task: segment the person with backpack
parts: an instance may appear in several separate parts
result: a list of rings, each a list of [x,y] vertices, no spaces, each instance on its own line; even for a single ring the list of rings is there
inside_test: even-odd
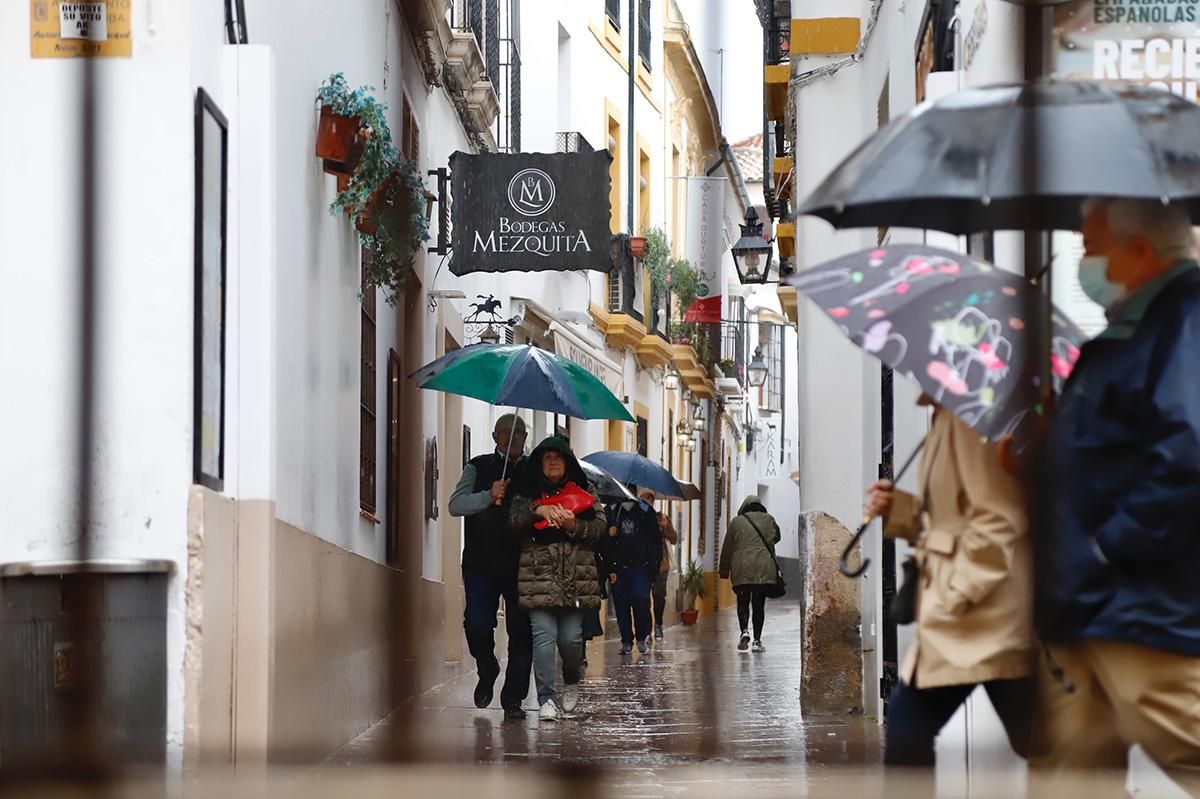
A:
[[[608,536],[601,544],[601,554],[609,572],[610,592],[613,600],[622,641],[621,656],[632,654],[634,644],[643,655],[648,651],[652,628],[651,605],[651,586],[658,569],[663,544],[657,516],[652,506],[642,500],[614,503],[607,508]],[[636,495],[636,486],[629,489]]]
[[[750,622],[753,613],[753,649],[757,652],[766,651],[762,641],[762,632],[765,620],[765,601],[782,584],[774,551],[781,537],[780,528],[757,496],[751,495],[744,500],[736,516],[730,521],[720,554],[719,575],[730,580],[738,600],[738,615],[740,631],[738,650],[744,652],[751,647]]]

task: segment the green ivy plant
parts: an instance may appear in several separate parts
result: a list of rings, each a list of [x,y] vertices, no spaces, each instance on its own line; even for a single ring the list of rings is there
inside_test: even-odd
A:
[[[427,202],[421,177],[415,163],[409,160],[396,159],[392,173],[395,178],[386,184],[373,213],[376,229],[374,233],[359,231],[360,242],[370,256],[364,275],[362,292],[377,287],[381,288],[389,305],[394,305],[405,287],[413,257],[428,237]]]
[[[316,99],[319,105],[330,105],[335,114],[359,118],[361,135],[365,138],[363,152],[347,185],[333,200],[329,211],[335,215],[346,212],[355,217],[368,210],[373,197],[376,202],[371,212],[376,228],[374,233],[359,231],[360,242],[371,256],[361,291],[366,291],[376,287],[383,289],[387,301],[393,305],[404,286],[412,259],[429,236],[424,185],[416,163],[399,158],[386,117],[387,105],[373,97],[374,86],[365,86],[352,90],[341,72],[331,75],[319,88]]]
[[[374,86],[364,86],[351,90],[342,73],[334,73],[322,84],[317,95],[318,105],[330,105],[334,113],[359,119],[360,133],[364,138],[363,152],[345,189],[339,192],[331,205],[331,213],[346,211],[354,216],[365,208],[370,197],[389,177],[398,158],[386,118],[387,106],[372,95]]]

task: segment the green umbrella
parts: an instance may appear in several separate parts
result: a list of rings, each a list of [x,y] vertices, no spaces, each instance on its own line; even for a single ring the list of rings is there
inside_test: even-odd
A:
[[[564,414],[583,419],[609,419],[633,422],[633,418],[618,398],[598,379],[578,364],[559,355],[529,345],[477,344],[449,353],[412,373],[419,387],[478,399],[493,405],[511,406]]]

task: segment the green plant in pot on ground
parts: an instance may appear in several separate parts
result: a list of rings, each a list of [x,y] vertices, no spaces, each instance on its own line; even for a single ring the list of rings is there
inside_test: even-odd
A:
[[[694,609],[696,600],[704,598],[707,590],[705,575],[700,564],[690,559],[688,565],[681,575],[680,586],[684,601],[683,606],[684,610]]]

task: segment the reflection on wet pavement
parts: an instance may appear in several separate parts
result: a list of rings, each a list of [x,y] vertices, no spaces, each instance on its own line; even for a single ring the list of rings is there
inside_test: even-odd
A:
[[[504,721],[498,706],[479,711],[472,705],[473,675],[441,686],[421,698],[415,724],[423,747],[421,759],[477,763],[594,766],[611,787],[654,784],[660,788],[653,795],[674,795],[669,785],[694,785],[699,771],[673,772],[670,767],[702,763],[732,774],[742,788],[758,783],[799,785],[816,778],[806,767],[817,765],[864,766],[876,772],[880,761],[878,725],[864,718],[801,718],[798,699],[801,636],[799,607],[795,603],[769,602],[764,653],[737,652],[737,620],[731,611],[704,617],[694,628],[675,627],[646,655],[618,656],[616,641],[593,641],[588,650],[589,665],[579,709],[557,722],[538,722],[532,685],[526,705],[530,713],[524,721]],[[327,763],[361,764],[375,759],[379,745],[391,731],[386,720],[344,749]],[[709,680],[704,675],[704,650],[712,670]]]

